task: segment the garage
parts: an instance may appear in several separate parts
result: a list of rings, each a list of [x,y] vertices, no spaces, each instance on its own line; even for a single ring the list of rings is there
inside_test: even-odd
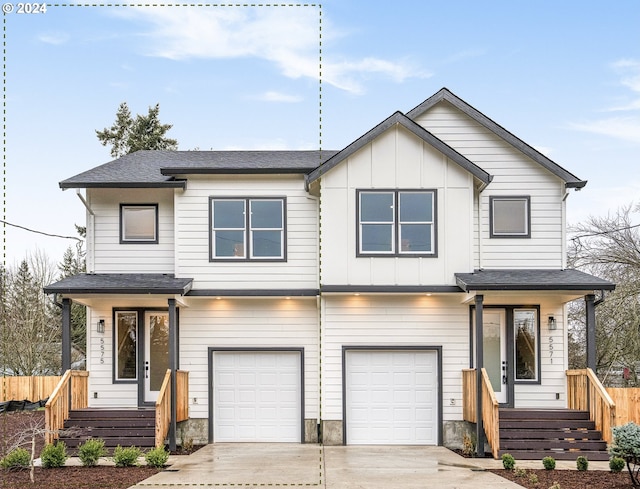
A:
[[[437,445],[439,441],[439,411],[440,400],[439,387],[439,349],[398,350],[384,349],[354,349],[344,348],[345,380],[344,384],[345,436],[345,443],[352,445],[359,444]]]
[[[213,442],[302,442],[302,429],[303,397],[303,363],[301,350],[265,350],[233,351],[215,350],[211,353],[212,381],[211,412],[213,419]]]

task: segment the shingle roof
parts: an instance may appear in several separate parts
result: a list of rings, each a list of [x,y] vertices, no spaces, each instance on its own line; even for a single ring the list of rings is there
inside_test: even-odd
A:
[[[208,151],[161,151],[143,150],[126,155],[62,181],[59,185],[62,189],[71,188],[114,187],[118,188],[167,187],[185,187],[185,181],[175,177],[179,175],[211,173],[296,173],[305,174],[313,170],[325,160],[334,155],[336,151]]]
[[[567,187],[583,188],[587,183],[587,181],[581,180],[577,177],[538,151],[526,143],[497,123],[458,97],[446,88],[443,88],[436,93],[407,113],[408,118],[415,119],[435,105],[444,100],[451,104],[461,111],[517,149],[563,180]]]
[[[44,292],[48,294],[56,293],[65,294],[178,294],[183,295],[191,290],[193,279],[189,278],[176,278],[171,274],[79,274],[59,281],[44,287]]]
[[[457,285],[465,291],[482,290],[567,290],[578,291],[611,290],[615,289],[615,284],[608,281],[574,269],[555,270],[533,269],[514,269],[510,270],[477,270],[472,273],[455,273]]]

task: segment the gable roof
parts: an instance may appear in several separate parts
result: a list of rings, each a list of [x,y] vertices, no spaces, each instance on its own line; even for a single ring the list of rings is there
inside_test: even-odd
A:
[[[588,182],[580,179],[532,147],[498,124],[454,94],[446,88],[443,88],[407,113],[407,116],[412,119],[416,119],[435,105],[443,101],[448,102],[481,125],[530,158],[557,176],[564,181],[567,187],[574,188],[583,188]]]
[[[402,113],[398,111],[330,158],[324,163],[311,172],[307,177],[307,186],[312,183],[360,149],[375,139],[384,132],[395,125],[400,125],[414,134],[455,162],[470,173],[485,185],[491,182],[492,176],[484,170],[459,153],[454,149]]]
[[[62,189],[73,188],[139,188],[152,187],[185,188],[186,181],[175,176],[190,174],[230,174],[249,173],[253,174],[284,173],[306,174],[336,153],[336,151],[169,151],[142,150],[121,157],[62,181],[59,184]]]

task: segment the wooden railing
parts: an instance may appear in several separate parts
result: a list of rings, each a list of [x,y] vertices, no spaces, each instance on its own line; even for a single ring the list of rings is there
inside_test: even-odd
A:
[[[155,441],[156,447],[160,447],[164,445],[164,441],[170,429],[171,417],[171,370],[167,369],[156,403]],[[188,402],[189,398],[188,383],[188,371],[177,370],[176,373],[176,423],[188,419]]]
[[[20,401],[24,400],[37,401],[43,400],[49,397],[61,379],[61,376],[7,376],[2,378],[2,387],[0,391],[0,402],[15,400]]]
[[[485,434],[494,458],[498,458],[499,446],[499,405],[486,370],[481,368],[482,378],[482,418]],[[463,377],[463,420],[475,423],[477,422],[476,403],[476,369],[465,369],[462,371]]]
[[[89,372],[85,371],[71,370],[67,370],[64,374],[51,394],[48,401],[45,406],[45,443],[52,443],[59,435],[59,431],[63,429],[65,420],[69,418],[69,410],[82,409],[88,407],[88,378]]]
[[[595,422],[595,428],[601,432],[603,439],[608,443],[612,443],[612,427],[616,426],[616,408],[615,404],[595,374],[591,369],[570,370],[566,370],[567,382],[567,400],[569,409],[587,410],[591,420]]]

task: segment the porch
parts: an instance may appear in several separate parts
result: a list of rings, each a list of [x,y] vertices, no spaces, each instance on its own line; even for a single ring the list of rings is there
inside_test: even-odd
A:
[[[616,426],[616,405],[591,369],[571,370],[566,371],[567,387],[567,409],[547,409],[501,408],[496,397],[487,372],[482,368],[479,377],[475,368],[462,370],[463,394],[463,419],[478,426],[478,454],[484,456],[484,436],[495,459],[508,451],[518,459],[541,459],[547,455],[559,460],[574,460],[582,454],[592,461],[610,459],[605,447],[612,441],[612,427]],[[481,381],[480,389],[476,388],[478,376]],[[479,406],[481,412],[480,423],[477,414]],[[478,391],[482,402],[478,405]]]
[[[177,370],[173,376],[171,369],[167,369],[154,407],[135,409],[89,409],[89,394],[88,387],[89,371],[67,370],[51,394],[45,406],[45,442],[51,443],[60,438],[72,449],[91,437],[104,439],[106,449],[111,449],[118,445],[127,446],[135,445],[141,447],[162,447],[167,439],[170,451],[176,449],[176,423],[189,419],[188,409],[189,393],[189,371]]]

